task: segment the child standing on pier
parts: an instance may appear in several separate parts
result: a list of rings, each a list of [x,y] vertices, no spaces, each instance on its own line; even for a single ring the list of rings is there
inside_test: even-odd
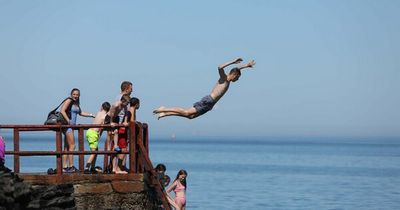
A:
[[[126,102],[129,103],[130,96],[132,92],[133,90],[133,86],[132,82],[128,81],[123,81],[121,84],[121,92],[116,98],[112,105],[113,105],[112,108],[114,107],[118,107],[120,105],[121,101],[121,100],[124,96],[125,95],[129,96],[129,97]],[[126,114],[128,107],[126,104],[124,107],[121,107],[117,109],[116,113],[112,113],[112,115],[113,115],[111,119],[119,119],[117,123],[122,123],[123,119]],[[115,147],[114,148],[115,151],[120,152],[121,150],[117,145],[118,137],[118,133],[114,133],[114,137],[113,139]]]
[[[92,113],[83,112],[80,107],[80,90],[76,88],[73,88],[70,93],[70,97],[69,97],[63,102],[61,107],[60,112],[69,125],[76,125],[77,116],[90,117],[94,117]],[[68,129],[63,130],[64,136],[65,136],[64,151],[75,151],[75,146],[74,129],[70,128],[66,128]],[[74,155],[62,155],[63,163],[63,172],[70,173],[78,172],[79,171],[74,165],[74,160],[73,162]]]
[[[129,102],[129,107],[123,118],[123,124],[126,125],[130,125],[128,124],[136,121],[136,110],[139,109],[140,105],[140,101],[138,98],[132,97]],[[128,133],[126,127],[120,127],[118,130],[118,147],[124,152],[128,151],[127,144],[128,146]],[[117,165],[115,172],[115,173],[119,174],[123,174],[127,173],[126,168],[126,155],[124,154],[118,154],[118,158]],[[135,134],[130,134],[133,135]]]
[[[110,118],[111,122],[110,122],[113,127],[114,124],[114,126],[118,124],[123,124],[124,117],[129,105],[130,97],[128,94],[125,94],[121,96],[120,100],[116,102],[111,106],[109,114],[108,114]],[[116,145],[118,145],[118,129],[115,129],[113,133],[114,134],[113,136],[114,150],[118,152],[120,152],[120,148]],[[123,110],[124,115],[121,116],[120,114]]]
[[[125,126],[129,125],[124,121],[124,116],[119,116],[119,113],[123,110],[127,110],[129,105],[130,97],[128,94],[124,94],[120,99],[121,100],[117,102],[112,105],[110,109],[109,114],[110,122],[111,126],[115,126],[121,124]],[[121,150],[118,145],[118,143],[120,136],[119,132],[120,129],[116,128],[108,134],[111,136],[109,137],[112,142],[112,144],[114,151],[121,152]],[[111,155],[112,161],[112,172],[116,172],[117,170],[117,159],[115,155]]]
[[[86,133],[86,137],[89,144],[91,151],[98,151],[98,142],[102,133],[103,129],[101,128],[89,128]],[[104,124],[105,118],[110,109],[111,106],[109,102],[104,102],[101,107],[99,112],[96,115],[93,121],[93,124]],[[95,168],[97,155],[95,154],[91,154],[87,161],[86,167],[85,168],[84,173],[95,173],[97,172]]]

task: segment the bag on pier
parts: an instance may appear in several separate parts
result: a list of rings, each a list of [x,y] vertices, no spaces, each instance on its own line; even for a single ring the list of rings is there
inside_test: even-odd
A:
[[[68,124],[68,123],[64,118],[62,114],[58,111],[55,111],[69,98],[67,98],[63,100],[54,110],[50,111],[44,124],[47,125],[65,124],[64,125]]]

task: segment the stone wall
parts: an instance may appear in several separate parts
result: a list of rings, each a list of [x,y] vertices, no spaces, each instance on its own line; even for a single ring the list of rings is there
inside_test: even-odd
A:
[[[141,181],[120,181],[98,182],[91,182],[82,182],[74,184],[74,195],[76,204],[79,209],[123,209],[142,210],[144,209],[155,210],[159,209],[156,194],[153,188],[149,188],[145,182]]]
[[[83,175],[76,174],[80,179],[76,181],[67,180],[62,184],[52,184],[43,182],[43,176],[52,178],[43,174],[40,178],[41,182],[37,184],[32,183],[32,180],[27,179],[25,182],[15,174],[8,172],[0,171],[0,210],[5,209],[85,209],[123,209],[152,210],[161,209],[154,189],[148,185],[144,176],[140,179],[130,177],[129,179],[123,180],[124,177],[115,179],[110,174],[107,178],[101,177],[86,177]],[[67,175],[68,179],[72,179],[73,177]]]
[[[31,184],[25,183],[19,177],[12,173],[0,171],[0,209],[33,209],[76,209],[74,198],[72,195],[74,189],[72,184],[66,184],[43,186],[32,186]]]

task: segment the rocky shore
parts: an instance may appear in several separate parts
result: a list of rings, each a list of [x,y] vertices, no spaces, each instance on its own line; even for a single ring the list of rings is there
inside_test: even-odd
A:
[[[73,184],[48,185],[38,186],[33,186],[28,183],[24,183],[23,180],[16,175],[5,168],[0,170],[0,210],[7,209],[50,209],[54,210],[59,209],[77,209],[74,198],[72,195],[74,191]]]

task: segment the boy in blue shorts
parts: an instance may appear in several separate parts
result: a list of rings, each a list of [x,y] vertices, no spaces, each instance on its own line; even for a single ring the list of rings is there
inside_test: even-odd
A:
[[[102,128],[89,128],[86,133],[86,137],[91,151],[98,151],[98,144],[100,137],[102,133]],[[105,118],[111,106],[109,102],[104,102],[101,107],[100,110],[96,115],[93,121],[93,124],[104,124]],[[95,168],[96,159],[97,155],[92,153],[88,159],[84,172],[85,173],[95,173],[97,172]]]
[[[162,106],[152,112],[158,115],[158,119],[169,116],[176,116],[185,117],[189,119],[195,118],[211,110],[213,107],[219,100],[227,91],[231,82],[236,82],[241,75],[241,70],[247,68],[252,68],[256,64],[254,60],[250,61],[249,63],[232,68],[228,74],[225,73],[224,68],[230,65],[234,64],[238,64],[243,61],[241,57],[236,59],[222,64],[218,67],[219,79],[209,95],[205,96],[199,101],[193,104],[193,106],[189,108],[182,108],[178,107],[168,108]]]

